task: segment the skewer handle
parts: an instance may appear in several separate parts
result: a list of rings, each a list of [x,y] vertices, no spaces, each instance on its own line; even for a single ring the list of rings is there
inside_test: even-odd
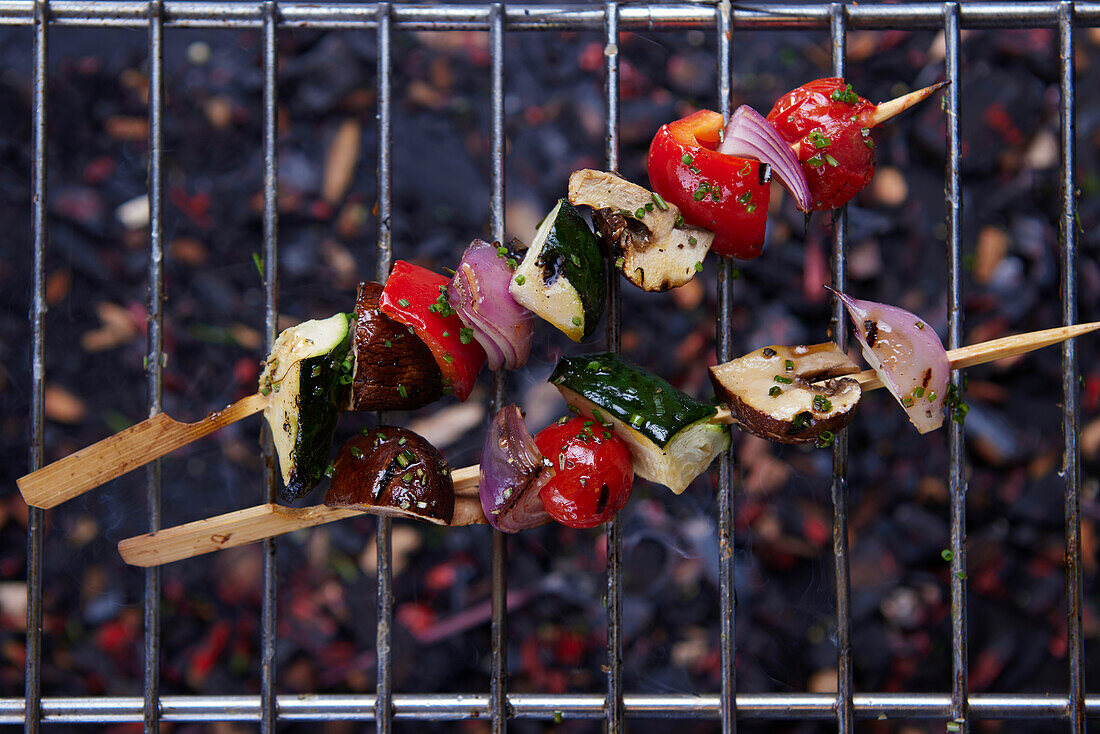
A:
[[[368,509],[330,507],[323,505],[295,508],[271,503],[251,507],[146,534],[125,539],[119,542],[118,549],[124,561],[130,565],[144,567],[156,566],[217,551],[249,544],[294,531],[364,514],[381,514]],[[457,495],[451,527],[486,523],[476,489],[477,465],[456,471],[472,472],[475,477],[472,496],[467,482],[462,495]]]
[[[229,424],[256,413],[264,407],[266,399],[258,394],[253,394],[194,423],[181,423],[162,413],[15,480],[27,505],[47,509],[56,506],[171,452]]]

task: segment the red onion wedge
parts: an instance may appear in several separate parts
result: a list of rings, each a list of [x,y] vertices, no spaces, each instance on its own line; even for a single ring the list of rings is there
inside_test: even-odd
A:
[[[546,524],[551,518],[544,508],[540,496],[541,487],[555,474],[554,470],[544,459],[527,429],[520,409],[513,403],[500,410],[491,422],[487,432],[480,463],[479,494],[485,517],[492,526],[501,532],[512,533]]]
[[[805,212],[810,211],[812,202],[810,190],[805,174],[792,148],[779,134],[769,121],[754,109],[743,104],[732,115],[723,132],[723,138],[717,151],[727,155],[755,159],[770,166],[793,197],[799,209]]]
[[[509,292],[510,281],[514,274],[506,250],[477,238],[467,248],[448,287],[448,299],[451,306],[487,354],[489,369],[496,370],[501,368],[514,369],[525,364],[529,356],[533,333],[533,314],[515,301]]]
[[[917,315],[896,306],[854,299],[834,290],[848,311],[865,357],[887,388],[904,408],[911,422],[921,434],[940,428],[944,420],[943,407],[948,388],[950,361],[935,330]]]

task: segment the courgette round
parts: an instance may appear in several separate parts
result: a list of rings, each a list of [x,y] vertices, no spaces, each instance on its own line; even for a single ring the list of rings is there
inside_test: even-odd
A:
[[[606,295],[606,264],[594,234],[585,220],[567,200],[561,198],[541,224],[522,262],[515,272],[509,290],[515,300],[562,331],[573,340],[579,342],[593,334],[603,312]]]

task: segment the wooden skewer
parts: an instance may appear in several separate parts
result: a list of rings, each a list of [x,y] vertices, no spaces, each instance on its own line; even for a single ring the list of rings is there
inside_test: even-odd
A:
[[[156,566],[216,551],[249,544],[297,530],[365,514],[385,514],[373,509],[337,508],[320,505],[296,508],[270,503],[251,507],[177,526],[149,534],[128,538],[118,544],[119,553],[127,564],[143,567]],[[450,526],[484,523],[485,519],[477,493],[478,466],[456,470],[452,474],[456,495],[455,514]]]
[[[949,81],[945,81],[923,88],[889,101],[878,104],[871,117],[871,126],[877,126],[924,100],[949,83]]]
[[[265,504],[123,540],[118,546],[125,563],[138,566],[155,566],[227,548],[239,546],[296,530],[362,514],[365,510],[327,507],[323,505],[301,508],[289,508],[272,504]],[[946,352],[952,368],[959,369],[1022,354],[1100,329],[1100,321],[1005,337]],[[454,470],[452,474],[456,495],[456,517],[451,526],[485,522],[477,496],[479,465]],[[872,369],[853,375],[865,391],[884,387]],[[728,407],[721,406],[711,422],[725,424],[733,423]]]
[[[48,509],[58,505],[169,453],[223,427],[262,410],[268,400],[259,394],[253,394],[238,401],[222,410],[211,413],[202,420],[191,423],[183,423],[161,413],[16,480],[19,489],[28,505]]]

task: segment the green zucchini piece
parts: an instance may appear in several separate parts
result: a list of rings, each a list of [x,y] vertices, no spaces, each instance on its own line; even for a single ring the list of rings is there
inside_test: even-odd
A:
[[[609,352],[560,359],[549,380],[556,386],[568,404],[601,424],[611,424],[617,435],[627,442],[632,452],[635,472],[640,477],[663,484],[677,494],[682,493],[696,476],[703,472],[720,452],[729,446],[730,436],[727,426],[710,422],[717,412],[716,408],[698,401],[677,389],[665,380]]]
[[[261,393],[269,398],[263,414],[270,427],[284,485],[283,498],[289,501],[303,496],[320,482],[329,463],[332,440],[341,406],[346,404],[346,392],[350,384],[354,359],[350,352],[349,315],[340,313],[327,319],[308,321],[285,330],[277,337],[260,380]]]
[[[606,286],[606,264],[596,239],[588,224],[567,200],[561,199],[540,225],[524,259],[515,272],[509,290],[516,302],[532,311],[565,333],[570,339],[579,342],[592,334],[603,312]]]

